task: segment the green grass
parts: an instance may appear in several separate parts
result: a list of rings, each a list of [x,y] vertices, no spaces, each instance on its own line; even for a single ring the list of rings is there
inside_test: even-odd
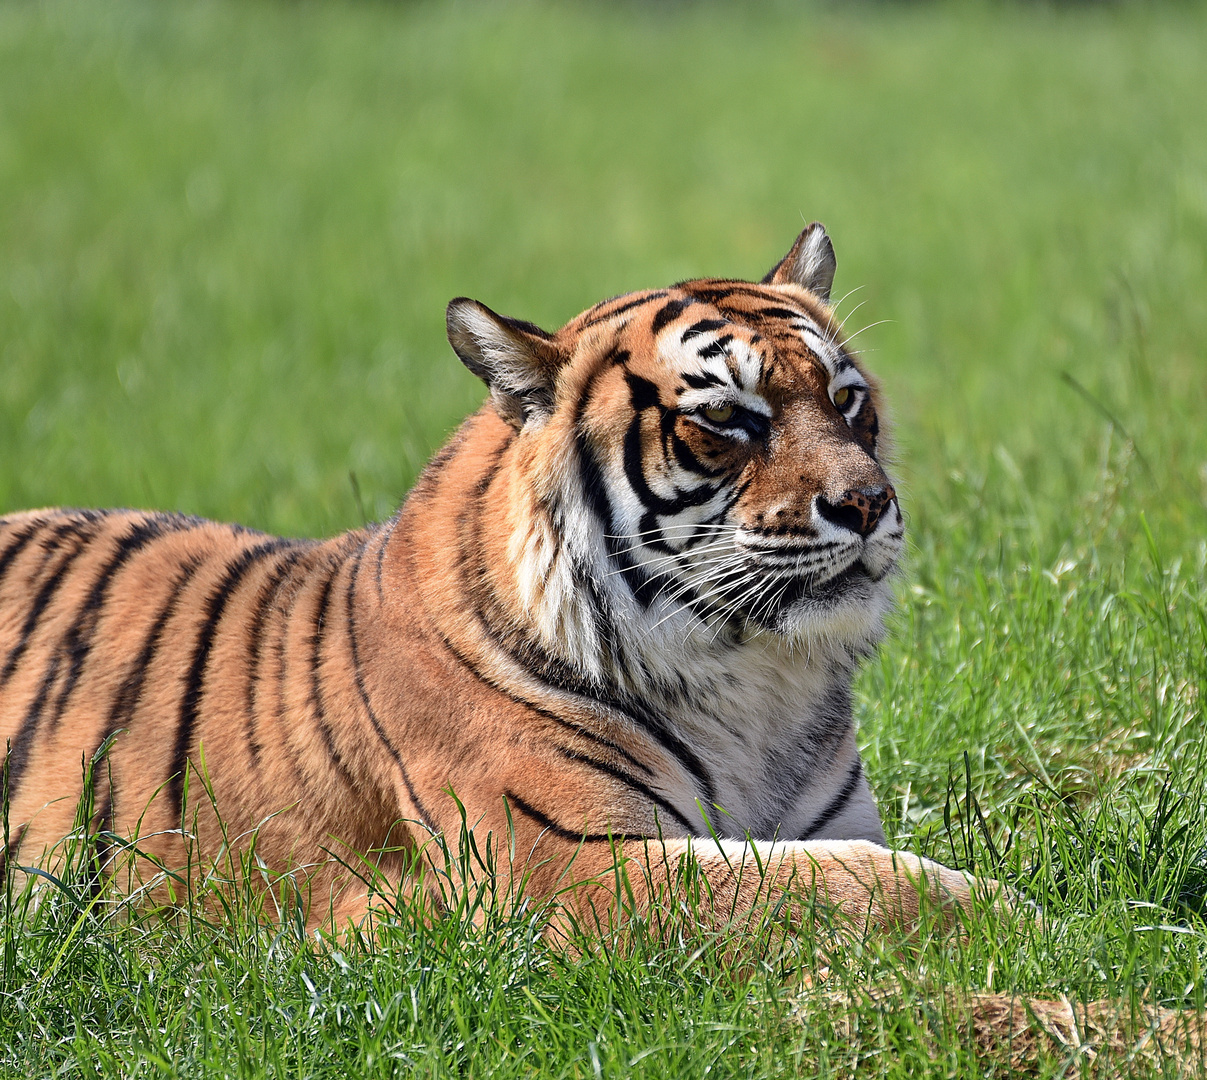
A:
[[[376,947],[319,948],[286,924],[256,927],[249,911],[160,922],[106,902],[81,915],[82,878],[5,909],[0,1076],[547,1076],[1002,1075],[1009,1051],[979,1058],[959,1003],[980,991],[1202,1008],[1207,954],[1203,704],[1207,675],[1207,17],[1203,6],[875,6],[288,3],[0,2],[0,9],[0,511],[50,503],[155,505],[314,536],[360,523],[353,472],[369,517],[388,515],[442,439],[483,395],[443,342],[443,304],[459,293],[552,327],[603,296],[701,274],[762,275],[806,220],[823,219],[837,246],[842,307],[883,384],[891,404],[913,550],[889,640],[859,681],[860,737],[889,832],[899,844],[1001,878],[1044,909],[1043,923],[982,916],[961,941],[849,945],[764,935],[753,970],[723,964],[719,945],[632,940],[574,957],[538,940],[539,910],[425,925],[404,909]],[[1059,1046],[1027,1066],[1042,1075],[1078,1075],[1089,1059]],[[1144,1076],[1160,1068],[1144,1055],[1111,1068]]]

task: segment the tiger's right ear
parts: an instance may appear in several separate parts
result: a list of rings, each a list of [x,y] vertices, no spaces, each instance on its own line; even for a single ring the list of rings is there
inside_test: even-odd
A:
[[[762,280],[761,284],[777,284],[794,283],[811,291],[828,304],[836,266],[836,261],[833,246],[821,223],[813,222],[800,234],[787,255],[776,264]]]
[[[556,374],[563,361],[563,356],[548,333],[531,323],[502,316],[476,301],[460,296],[449,303],[446,316],[448,338],[455,352],[467,368],[487,384],[496,408],[502,418],[518,429],[531,420],[547,418],[553,411]]]

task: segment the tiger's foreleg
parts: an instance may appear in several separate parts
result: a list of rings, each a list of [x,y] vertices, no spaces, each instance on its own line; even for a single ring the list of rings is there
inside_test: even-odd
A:
[[[767,922],[788,922],[804,929],[810,923],[856,937],[871,929],[910,936],[931,916],[942,929],[954,928],[961,914],[971,912],[974,901],[973,880],[963,873],[908,853],[894,851],[867,841],[748,842],[694,838],[626,842],[614,870],[604,872],[579,901],[593,923],[606,919],[621,923],[636,916],[648,922],[687,914],[700,930],[725,933],[753,931]],[[995,882],[977,882],[978,891],[993,894]]]

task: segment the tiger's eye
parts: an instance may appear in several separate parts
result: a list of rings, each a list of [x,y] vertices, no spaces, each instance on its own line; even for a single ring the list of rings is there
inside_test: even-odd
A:
[[[727,405],[719,407],[712,407],[704,409],[704,416],[711,422],[723,424],[732,420],[735,413],[735,407],[731,405]]]
[[[834,392],[833,398],[834,404],[841,410],[845,409],[850,403],[853,397],[853,393],[850,387],[843,387]]]

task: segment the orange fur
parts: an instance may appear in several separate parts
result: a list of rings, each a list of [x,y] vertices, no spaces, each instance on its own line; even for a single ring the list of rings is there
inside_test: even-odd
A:
[[[858,770],[802,782],[799,805],[830,801],[814,838],[765,846],[766,877],[746,850],[728,858],[700,838],[711,784],[749,791],[752,822],[760,805],[759,775],[726,766],[709,724],[741,728],[742,716],[711,716],[704,679],[641,674],[659,661],[655,622],[629,629],[573,595],[625,580],[644,610],[660,613],[675,589],[627,562],[604,522],[573,500],[661,500],[665,544],[645,565],[677,565],[675,514],[694,514],[685,476],[729,506],[713,528],[739,527],[768,541],[800,541],[807,560],[821,528],[871,531],[869,515],[896,508],[879,460],[878,391],[841,340],[826,300],[834,261],[812,226],[762,286],[712,280],[618,298],[588,310],[552,336],[460,300],[450,306],[450,338],[464,361],[491,385],[492,401],[466,423],[429,466],[394,520],[321,542],[283,540],[201,520],[139,512],[34,511],[0,520],[0,740],[11,740],[9,860],[43,862],[72,827],[82,770],[110,737],[113,745],[93,773],[95,826],[129,836],[170,868],[185,863],[185,830],[206,860],[219,857],[226,837],[238,848],[255,832],[258,857],[275,870],[300,869],[311,886],[311,920],[362,918],[366,894],[331,851],[365,853],[394,882],[433,833],[456,843],[464,820],[476,837],[509,835],[535,894],[607,874],[617,840],[626,856],[644,861],[652,841],[669,867],[693,847],[723,909],[744,909],[779,888],[816,892],[860,922],[907,922],[917,914],[919,889],[962,902],[969,894],[962,876],[890,851],[869,839],[824,835],[865,785]],[[693,593],[702,615],[667,610],[687,627],[676,639],[714,647],[692,620],[730,636],[736,657],[750,635],[792,636],[834,657],[823,691],[841,703],[863,640],[847,644],[842,620],[812,638],[772,623],[791,614],[749,569],[731,589],[702,560]],[[746,436],[673,404],[695,382],[725,378],[677,371],[665,349],[742,366],[722,334],[728,327],[760,365]],[[867,402],[845,419],[831,402],[835,363],[858,374]],[[837,359],[827,367],[786,316],[765,313],[787,308],[821,328]],[[838,712],[817,759],[855,754],[848,708]],[[588,571],[565,533],[574,529],[578,546],[612,550],[607,571]],[[797,590],[812,597],[820,571],[810,570]],[[753,831],[769,842],[779,827],[774,821]],[[820,504],[839,526],[818,524]],[[768,741],[768,767],[784,754]]]

